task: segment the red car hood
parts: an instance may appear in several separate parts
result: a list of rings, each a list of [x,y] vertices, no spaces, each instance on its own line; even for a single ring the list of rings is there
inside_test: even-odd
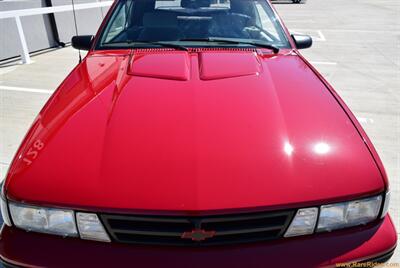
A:
[[[384,189],[384,183],[372,156],[349,118],[336,100],[314,72],[296,54],[265,55],[259,51],[194,51],[190,53],[181,51],[137,50],[130,55],[128,51],[101,52],[91,53],[66,79],[41,112],[16,156],[8,175],[7,194],[11,199],[33,203],[102,210],[192,212],[237,209],[293,207],[347,199],[379,192]]]

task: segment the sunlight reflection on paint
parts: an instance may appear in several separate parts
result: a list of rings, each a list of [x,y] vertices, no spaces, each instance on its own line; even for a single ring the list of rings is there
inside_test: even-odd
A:
[[[284,151],[286,154],[290,156],[290,154],[291,156],[294,150],[293,146],[289,143],[287,142],[285,142],[284,147]]]
[[[318,142],[320,143],[315,144],[313,149],[315,153],[320,154],[327,154],[331,149],[331,148],[328,143],[322,142]]]

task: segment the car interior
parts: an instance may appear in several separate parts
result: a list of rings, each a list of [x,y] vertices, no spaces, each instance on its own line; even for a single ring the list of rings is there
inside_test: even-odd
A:
[[[265,29],[259,13],[260,5],[259,1],[243,0],[161,0],[131,0],[124,7],[125,10],[120,10],[114,18],[111,18],[111,27],[108,31],[108,37],[102,43],[116,43],[128,40],[133,41],[176,41],[184,39],[202,39],[210,37],[216,37],[263,40],[270,42],[280,42],[279,32],[271,26],[272,30]]]

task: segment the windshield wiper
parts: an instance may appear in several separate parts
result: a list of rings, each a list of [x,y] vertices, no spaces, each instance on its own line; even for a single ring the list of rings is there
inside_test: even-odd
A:
[[[190,41],[209,42],[217,42],[233,44],[246,44],[258,47],[261,47],[271,49],[274,53],[278,53],[279,52],[279,48],[273,45],[261,42],[251,41],[247,41],[239,39],[229,38],[209,37],[207,38],[197,38],[181,39],[178,41]]]
[[[188,48],[184,46],[176,44],[158,41],[137,41],[127,40],[125,41],[120,41],[110,42],[102,44],[103,45],[123,44],[132,45],[135,47],[136,45],[143,44],[157,45],[162,47],[173,48],[179,50],[189,51],[188,50]]]

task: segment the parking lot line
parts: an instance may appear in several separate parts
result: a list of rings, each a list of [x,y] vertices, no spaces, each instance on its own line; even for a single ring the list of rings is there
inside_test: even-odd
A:
[[[321,30],[317,30],[317,32],[319,36],[319,41],[326,41],[326,39]]]
[[[310,61],[311,64],[316,65],[337,65],[337,62],[332,62],[316,61]]]
[[[28,88],[22,87],[15,87],[0,85],[0,90],[11,91],[27,92],[34,93],[48,94],[52,94],[54,91],[43,89]]]
[[[379,34],[390,34],[395,35],[400,33],[400,31],[392,30],[394,31],[384,30],[372,30],[354,29],[340,29],[330,28],[332,29],[327,28],[322,30],[325,32],[332,32],[337,33],[335,32],[344,33],[360,33]],[[301,29],[302,32],[303,31],[310,31],[315,32],[322,31],[319,29],[313,29],[309,28],[311,29]],[[299,29],[295,29],[298,31],[300,31]]]
[[[312,19],[288,19],[284,21],[286,23],[284,24],[293,23],[312,23],[316,22]]]
[[[324,42],[327,41],[324,35],[321,30],[309,29],[293,29],[292,28],[291,33],[296,34],[308,34],[312,37],[314,41]]]
[[[370,118],[361,117],[357,117],[357,120],[362,124],[372,124],[374,123],[374,119]]]

